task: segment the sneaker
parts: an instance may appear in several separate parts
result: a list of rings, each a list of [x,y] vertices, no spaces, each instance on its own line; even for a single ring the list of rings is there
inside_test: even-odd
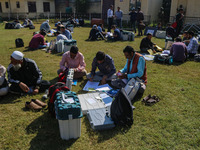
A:
[[[31,99],[31,103],[32,102],[38,105],[38,106],[45,107],[47,106],[47,104],[37,99]]]
[[[25,107],[33,110],[41,110],[42,108],[42,107],[31,101],[32,102],[27,102],[25,103]]]

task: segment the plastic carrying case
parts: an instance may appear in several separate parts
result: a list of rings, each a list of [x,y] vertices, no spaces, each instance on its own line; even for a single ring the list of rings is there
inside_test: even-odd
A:
[[[60,134],[61,138],[65,140],[74,139],[75,139],[81,136],[81,119],[83,115],[82,116],[81,107],[78,98],[75,92],[67,91],[69,92],[60,92],[56,94],[56,99],[54,103],[55,107],[56,118],[58,119]]]
[[[110,116],[108,116],[108,111],[107,113],[106,108],[102,108],[98,109],[88,110],[87,115],[87,117],[93,130],[105,130],[110,129],[115,127],[115,125]]]

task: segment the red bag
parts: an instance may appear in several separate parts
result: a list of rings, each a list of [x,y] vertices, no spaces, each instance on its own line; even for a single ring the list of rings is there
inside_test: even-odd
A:
[[[174,24],[173,22],[171,26],[175,29],[177,26],[177,22],[174,22]]]

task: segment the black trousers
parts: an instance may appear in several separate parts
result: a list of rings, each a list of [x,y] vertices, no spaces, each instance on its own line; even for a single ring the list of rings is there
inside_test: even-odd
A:
[[[108,32],[111,32],[111,27],[113,24],[113,18],[108,18]]]

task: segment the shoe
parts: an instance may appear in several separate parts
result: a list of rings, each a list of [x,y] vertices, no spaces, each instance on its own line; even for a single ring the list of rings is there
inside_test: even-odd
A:
[[[42,108],[42,107],[31,101],[32,102],[27,102],[25,103],[25,107],[33,110],[41,110]]]
[[[47,105],[47,104],[37,99],[31,99],[31,103],[32,102],[42,107],[46,107]]]

